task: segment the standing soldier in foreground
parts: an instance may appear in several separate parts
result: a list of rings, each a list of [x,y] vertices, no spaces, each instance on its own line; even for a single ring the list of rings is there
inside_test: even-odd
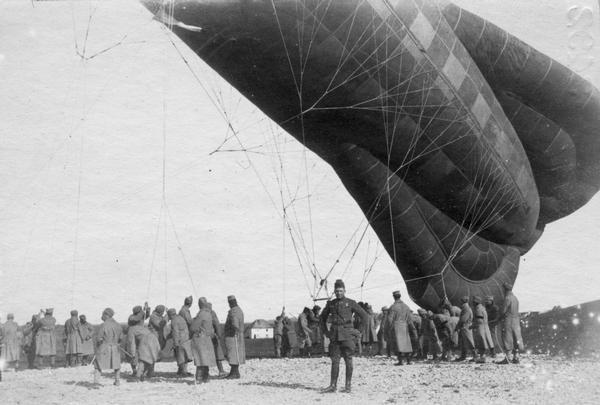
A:
[[[406,364],[411,364],[412,347],[411,340],[411,335],[416,335],[416,330],[412,318],[412,313],[409,307],[401,299],[400,291],[393,291],[394,304],[389,308],[388,321],[388,328],[391,338],[388,344],[392,344],[392,351],[397,354],[398,362],[394,365],[404,365],[406,359]]]
[[[223,360],[225,360],[222,344],[222,336],[219,319],[216,313],[212,308],[212,304],[208,301],[208,307],[211,313],[212,321],[214,332],[212,339],[213,346],[215,354],[217,369],[218,367],[219,377],[223,377],[227,375],[223,368]]]
[[[353,360],[352,356],[355,349],[355,343],[352,317],[353,313],[357,314],[361,317],[363,322],[368,322],[368,314],[354,301],[345,297],[345,283],[340,279],[335,281],[334,287],[335,299],[328,301],[326,306],[321,315],[321,329],[324,335],[330,339],[329,352],[332,361],[331,368],[330,385],[322,391],[325,392],[335,392],[337,388],[337,382],[339,374],[339,370],[340,358],[343,357],[346,365],[346,376],[344,392],[351,392],[351,383],[353,371]],[[330,319],[331,327],[328,331],[327,324]]]
[[[81,356],[82,365],[85,366],[89,364],[93,357],[94,353],[94,342],[93,338],[94,332],[93,326],[87,322],[86,316],[83,314],[79,316],[80,324],[80,330],[82,341],[82,351]]]
[[[120,385],[120,371],[121,363],[119,342],[123,333],[122,328],[113,318],[115,312],[110,308],[106,308],[102,314],[103,323],[98,330],[97,342],[98,346],[96,350],[94,366],[95,366],[94,377],[94,384],[99,384],[102,369],[112,369],[115,373],[115,378],[114,385]]]
[[[177,375],[183,377],[189,375],[187,372],[187,363],[193,359],[192,348],[190,337],[190,332],[186,322],[177,312],[175,308],[170,308],[167,312],[168,317],[171,322],[171,332],[175,352],[175,356],[178,367]]]
[[[18,370],[21,350],[19,334],[19,326],[14,320],[14,315],[10,312],[7,316],[6,324],[0,325],[0,343],[2,347],[0,354],[0,356],[6,363],[7,367],[11,365],[13,366],[15,370]]]
[[[505,353],[505,359],[497,364],[509,364],[509,354],[512,350],[513,356],[512,363],[517,364],[519,363],[519,350],[523,350],[523,343],[521,334],[519,310],[519,303],[517,298],[512,292],[512,285],[506,283],[504,284],[505,296],[504,303],[501,311],[502,327],[502,335]]]
[[[43,366],[45,358],[50,358],[50,366],[55,367],[56,347],[56,336],[55,332],[56,320],[53,316],[53,308],[47,308],[43,317],[38,321],[36,339],[36,354],[40,359],[40,365]]]
[[[226,351],[227,351],[227,359],[231,367],[230,374],[225,378],[230,379],[240,379],[239,366],[245,363],[244,321],[244,317],[243,312],[237,303],[237,301],[234,295],[231,295],[227,298],[230,309],[227,316],[224,330]]]
[[[70,313],[71,317],[66,321],[64,326],[65,340],[66,367],[70,367],[79,366],[81,362],[82,346],[82,339],[80,331],[80,323],[77,310],[72,310]]]

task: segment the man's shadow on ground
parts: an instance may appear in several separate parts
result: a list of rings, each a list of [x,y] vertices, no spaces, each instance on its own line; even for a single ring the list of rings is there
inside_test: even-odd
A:
[[[303,384],[295,383],[276,382],[262,381],[257,381],[253,382],[244,382],[239,385],[251,385],[267,387],[280,388],[297,389],[315,391],[320,391],[323,389],[311,386],[307,386]]]

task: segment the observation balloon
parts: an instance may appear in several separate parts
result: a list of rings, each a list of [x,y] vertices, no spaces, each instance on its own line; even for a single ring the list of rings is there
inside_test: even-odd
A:
[[[446,1],[388,0],[202,0],[174,2],[173,8],[154,0],[143,3],[202,59],[275,122],[330,164],[364,213],[405,280],[412,299],[424,308],[434,309],[445,297],[455,304],[462,295],[494,296],[499,303],[503,300],[503,283],[515,283],[520,257],[532,247],[548,223],[568,215],[586,203],[597,191],[600,184],[600,99],[598,90],[579,75],[489,22]]]

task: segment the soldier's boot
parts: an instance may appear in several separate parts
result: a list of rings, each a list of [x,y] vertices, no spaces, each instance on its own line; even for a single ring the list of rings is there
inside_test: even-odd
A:
[[[96,369],[94,369],[94,373],[93,382],[95,384],[100,384],[100,378],[101,374],[100,370]]]
[[[147,368],[146,374],[148,378],[154,377],[154,364],[148,364],[146,370]]]
[[[82,364],[82,357],[81,355],[77,355],[75,359],[75,365],[77,366],[81,366]]]
[[[461,351],[461,353],[460,357],[456,358],[454,361],[458,362],[466,360],[467,356],[467,355],[466,351]]]
[[[208,383],[209,381],[209,367],[207,366],[203,366],[202,369],[202,382],[204,383]]]
[[[242,377],[241,376],[239,370],[239,365],[233,365],[232,368],[231,373],[233,373],[233,377],[234,379],[238,379]]]
[[[411,354],[407,354],[409,355],[406,355],[406,363],[407,365],[411,365],[412,363]]]
[[[513,351],[513,356],[512,363],[514,364],[518,364],[520,363],[519,356],[519,350],[517,349]]]
[[[118,386],[120,385],[120,370],[115,370],[115,379],[113,385]]]
[[[280,348],[276,348],[275,351],[275,357],[277,358],[281,358],[281,350]]]
[[[331,372],[330,381],[330,385],[326,388],[321,391],[323,393],[332,393],[336,392],[337,388],[337,383],[339,372],[339,360],[336,362],[332,361]]]
[[[219,372],[219,377],[223,377],[227,376],[227,373],[224,371],[223,364],[222,360],[217,360],[216,363],[217,363],[217,367]]]
[[[404,365],[404,361],[403,356],[401,353],[398,353],[397,356],[398,362],[394,364],[397,366],[401,366]]]
[[[145,370],[144,363],[140,361],[137,366],[136,370],[135,375],[138,381],[144,381],[144,372]]]
[[[55,367],[55,361],[56,357],[54,356],[50,356],[50,367],[53,368]]]
[[[69,368],[71,365],[71,356],[70,354],[66,354],[65,357],[65,368]]]
[[[351,391],[351,386],[353,370],[353,359],[348,357],[345,361],[346,368],[345,369],[345,386],[342,392],[346,393],[350,393]]]
[[[201,378],[201,367],[199,366],[196,367],[195,378],[195,384],[199,384],[202,383]]]
[[[188,373],[187,366],[187,362],[184,362],[182,366],[182,376],[186,377],[188,376],[192,376],[193,374],[189,372]]]

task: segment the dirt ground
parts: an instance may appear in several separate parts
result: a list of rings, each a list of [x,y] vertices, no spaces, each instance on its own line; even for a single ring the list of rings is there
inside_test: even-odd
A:
[[[568,360],[538,356],[525,356],[520,365],[507,365],[463,363],[433,363],[421,362],[408,366],[394,367],[394,360],[383,357],[356,358],[353,390],[352,394],[323,394],[319,391],[329,383],[329,358],[251,360],[241,368],[242,380],[222,380],[214,378],[208,384],[194,385],[192,378],[177,379],[175,375],[176,367],[174,363],[158,363],[156,377],[141,383],[131,381],[129,365],[123,365],[121,386],[113,387],[111,373],[103,374],[100,387],[92,385],[92,367],[66,368],[50,370],[29,370],[18,372],[5,372],[0,387],[1,404],[129,404],[142,402],[146,405],[155,404],[243,403],[278,404],[304,404],[324,402],[331,404],[386,403],[451,404],[511,403],[522,404],[600,404],[600,362],[588,360]],[[339,385],[343,386],[343,365]]]

